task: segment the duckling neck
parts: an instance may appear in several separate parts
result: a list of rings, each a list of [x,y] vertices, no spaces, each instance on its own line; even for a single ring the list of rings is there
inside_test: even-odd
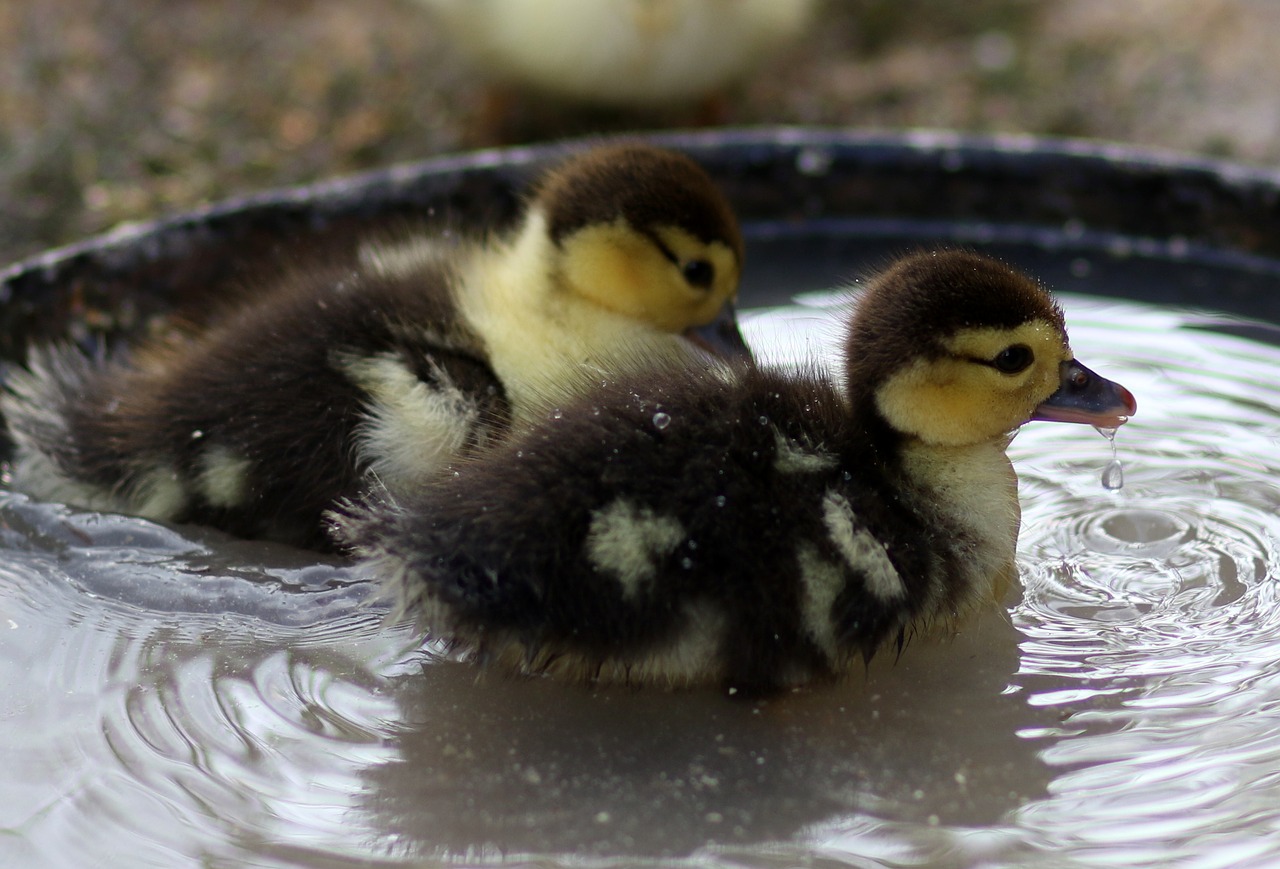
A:
[[[850,381],[849,394],[855,425],[856,450],[867,457],[888,484],[904,492],[904,500],[927,527],[938,528],[952,551],[952,563],[966,574],[952,588],[964,590],[958,598],[933,601],[925,611],[937,607],[940,611],[961,614],[976,604],[1001,599],[1015,572],[1014,560],[1020,520],[1016,475],[1005,452],[1008,442],[1006,436],[973,444],[952,446],[927,443],[892,427],[879,410],[871,387],[863,381]]]
[[[933,512],[941,525],[955,530],[954,544],[969,576],[959,587],[967,590],[965,596],[952,602],[949,608],[957,614],[983,603],[1000,601],[1014,576],[1016,545],[1020,522],[1020,508],[1017,495],[1017,477],[1005,452],[1005,438],[962,446],[940,446],[906,438],[898,451],[903,474],[917,491],[917,502],[923,511]]]
[[[545,216],[535,206],[515,235],[487,250],[478,252],[470,268],[465,269],[458,295],[463,316],[483,338],[492,367],[509,392],[515,421],[528,422],[540,417],[583,386],[647,360],[675,358],[688,352],[682,339],[603,308],[581,297],[566,286],[558,264],[562,252],[549,236]]]

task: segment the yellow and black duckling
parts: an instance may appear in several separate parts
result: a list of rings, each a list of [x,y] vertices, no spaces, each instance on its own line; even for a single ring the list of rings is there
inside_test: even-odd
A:
[[[1036,282],[997,261],[969,252],[938,252],[902,258],[869,283],[848,324],[843,390],[819,372],[794,373],[744,366],[737,376],[670,368],[619,380],[443,477],[412,499],[349,505],[335,519],[335,531],[433,636],[450,640],[482,661],[573,678],[680,685],[715,681],[746,692],[763,692],[841,674],[882,645],[999,599],[1012,578],[1020,515],[1015,475],[1005,451],[1015,429],[1034,418],[1116,427],[1137,409],[1132,394],[1074,360],[1059,307]]]
[[[747,353],[731,314],[744,250],[736,220],[726,200],[699,166],[682,155],[642,144],[606,145],[569,159],[540,182],[518,229],[506,237],[450,244],[429,235],[365,245],[358,263],[299,268],[202,331],[136,349],[104,364],[67,349],[35,348],[25,370],[12,375],[0,404],[15,442],[14,485],[38,497],[162,520],[211,524],[236,534],[319,547],[328,545],[321,516],[338,498],[355,496],[372,483],[400,496],[470,449],[486,444],[512,423],[538,418],[587,383],[641,360],[705,364],[704,353],[683,334],[692,329],[730,353]]]

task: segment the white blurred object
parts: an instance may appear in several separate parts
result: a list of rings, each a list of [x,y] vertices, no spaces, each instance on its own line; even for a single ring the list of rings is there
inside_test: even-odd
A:
[[[611,106],[642,106],[697,100],[737,81],[773,52],[801,34],[811,19],[816,0],[419,0],[434,10],[456,44],[495,79],[575,100]]]

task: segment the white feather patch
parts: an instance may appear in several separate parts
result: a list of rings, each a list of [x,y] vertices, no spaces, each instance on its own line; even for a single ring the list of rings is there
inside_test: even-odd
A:
[[[851,506],[842,495],[828,490],[823,500],[823,519],[831,540],[850,567],[864,577],[868,590],[879,599],[886,602],[897,600],[905,596],[905,589],[900,577],[885,553],[884,546],[864,528],[859,527]]]
[[[775,469],[782,473],[816,473],[834,469],[838,463],[837,457],[821,449],[806,448],[775,429],[776,447]]]
[[[836,631],[832,615],[834,603],[845,583],[845,573],[839,566],[821,557],[812,546],[802,544],[797,553],[801,580],[804,593],[801,605],[801,616],[810,636],[831,662],[838,658]]]
[[[222,508],[233,508],[242,504],[248,490],[252,461],[235,453],[225,446],[211,447],[202,457],[199,481],[200,490],[210,505]]]
[[[437,372],[438,387],[425,383],[398,359],[389,355],[345,358],[338,363],[369,396],[369,410],[358,435],[357,452],[361,460],[390,492],[399,493],[410,489],[443,469],[467,444],[472,431],[480,422],[480,412],[474,399],[456,387],[442,371]]]
[[[684,528],[678,520],[669,516],[658,516],[650,508],[640,507],[624,499],[619,499],[593,514],[586,544],[588,556],[595,567],[612,575],[621,583],[625,596],[631,599],[638,597],[657,573],[656,560],[673,552],[685,538]]]

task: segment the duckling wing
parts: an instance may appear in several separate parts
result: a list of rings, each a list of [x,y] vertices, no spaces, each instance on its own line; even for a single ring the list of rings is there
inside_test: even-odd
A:
[[[161,519],[211,524],[237,534],[313,546],[326,546],[320,516],[337,498],[354,495],[369,484],[371,474],[395,492],[414,483],[407,475],[432,472],[445,455],[480,441],[505,424],[507,409],[501,385],[486,365],[480,344],[454,319],[441,274],[386,277],[320,270],[296,276],[259,302],[243,306],[206,331],[95,364],[70,350],[37,351],[30,367],[11,384],[4,410],[18,446],[16,483],[36,495]],[[434,416],[434,428],[414,416]]]

